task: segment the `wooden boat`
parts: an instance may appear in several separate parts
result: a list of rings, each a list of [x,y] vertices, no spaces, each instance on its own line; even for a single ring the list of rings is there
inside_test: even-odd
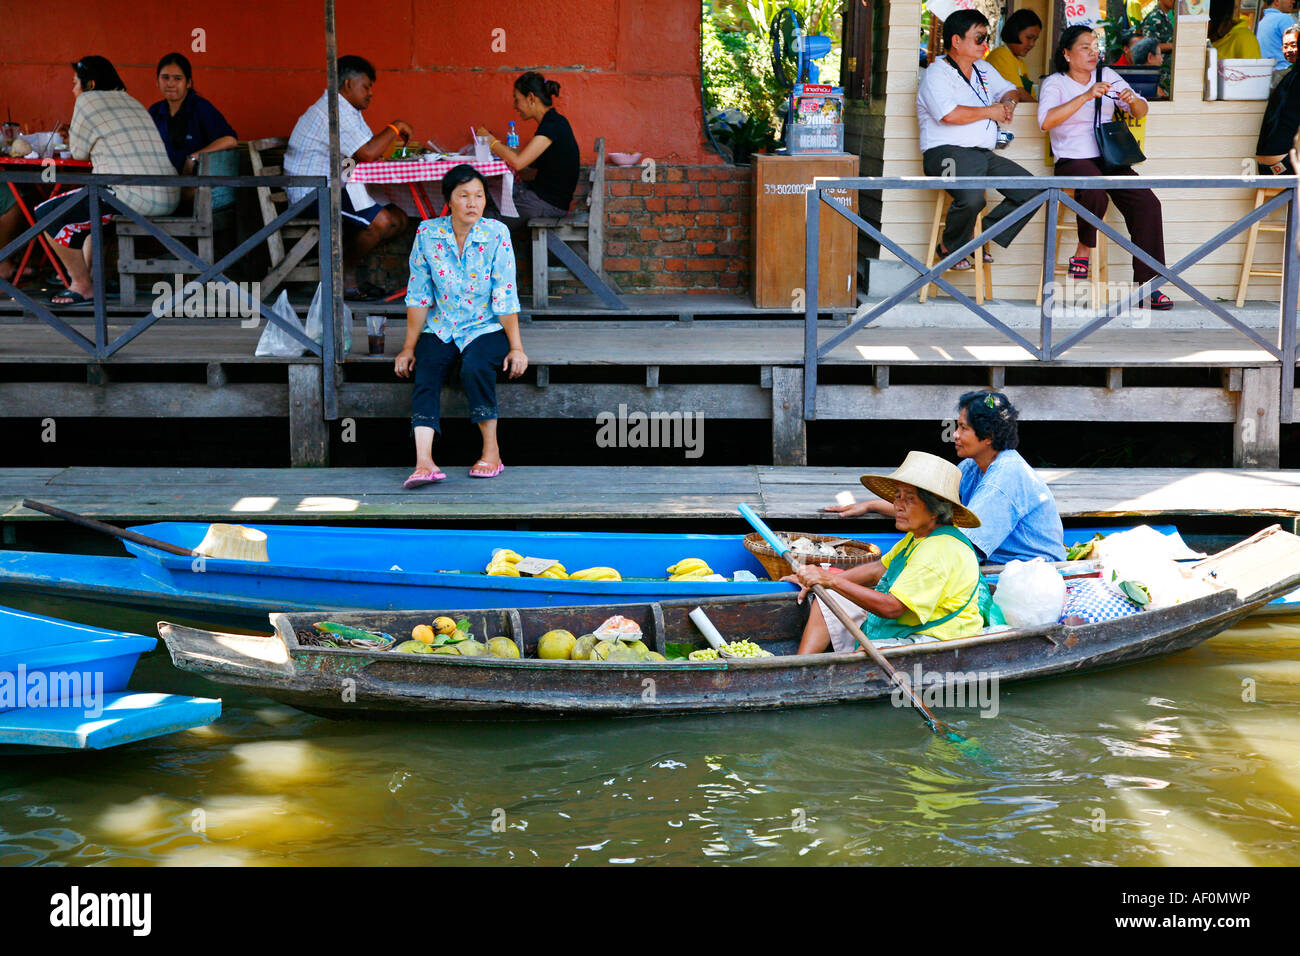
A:
[[[0,607],[0,752],[19,752],[47,748],[68,750],[101,749],[211,723],[220,715],[221,701],[196,697],[127,691],[127,684],[139,656],[155,648],[156,639],[86,626]]]
[[[159,630],[176,666],[222,683],[254,689],[300,709],[336,718],[363,717],[469,719],[513,719],[590,716],[646,716],[787,708],[870,700],[891,694],[891,685],[864,652],[794,655],[808,611],[783,594],[759,597],[637,603],[625,605],[412,612],[379,611],[330,615],[331,620],[400,637],[439,614],[468,617],[476,635],[507,635],[522,648],[523,660],[449,656],[322,647],[312,643],[320,613],[278,613],[271,616],[274,636],[260,637],[218,633],[160,623]],[[1196,564],[1190,572],[1206,593],[1178,604],[1099,624],[1014,630],[953,641],[891,648],[884,652],[899,672],[962,681],[996,678],[999,682],[1077,673],[1140,661],[1186,649],[1226,629],[1279,595],[1300,585],[1300,539],[1274,528]],[[535,656],[539,636],[556,627],[583,634],[616,612],[640,624],[646,644],[664,654],[669,643],[706,644],[687,615],[699,605],[724,636],[754,640],[776,657],[749,659],[625,663],[539,660]]]
[[[743,535],[438,530],[330,527],[310,525],[255,525],[267,534],[268,562],[184,558],[135,543],[126,543],[134,558],[0,551],[0,587],[152,610],[161,615],[200,617],[214,625],[263,628],[269,612],[350,608],[413,610],[431,607],[500,608],[585,605],[789,594],[794,586],[770,580],[760,563],[743,545]],[[571,570],[606,565],[615,567],[625,576],[623,581],[589,581],[487,576],[483,571],[495,547],[558,560]],[[665,568],[686,557],[699,557],[727,578],[744,569],[759,578],[751,582],[665,581]],[[201,543],[208,524],[168,522],[134,527],[138,532],[188,549]],[[1066,544],[1123,529],[1112,527],[1069,529]],[[854,538],[888,550],[900,536],[895,533],[858,535]],[[1156,526],[1166,534],[1176,529]]]

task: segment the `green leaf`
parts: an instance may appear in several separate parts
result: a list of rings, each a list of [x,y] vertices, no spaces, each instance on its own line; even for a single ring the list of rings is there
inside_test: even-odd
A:
[[[665,657],[669,660],[686,660],[690,652],[698,649],[697,646],[691,643],[675,643],[669,642],[665,644]]]

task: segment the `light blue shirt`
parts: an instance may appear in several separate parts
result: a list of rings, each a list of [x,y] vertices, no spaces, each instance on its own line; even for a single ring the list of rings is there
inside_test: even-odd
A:
[[[1296,23],[1293,17],[1273,7],[1266,8],[1257,25],[1256,36],[1260,45],[1262,57],[1275,59],[1274,70],[1288,70],[1291,64],[1286,61],[1282,52],[1282,37],[1285,30]]]
[[[1017,451],[1010,449],[999,452],[983,474],[974,459],[964,459],[959,462],[961,472],[960,499],[981,521],[980,527],[961,530],[992,564],[1005,564],[1012,560],[1028,560],[1038,556],[1050,561],[1064,561],[1063,527],[1052,493]]]
[[[508,228],[498,220],[480,219],[472,227],[466,239],[462,257],[453,233],[451,216],[421,221],[410,254],[410,274],[405,301],[406,306],[431,308],[423,331],[435,333],[442,342],[453,342],[462,352],[476,337],[503,329],[496,317],[516,313],[520,310],[516,280],[516,266]]]

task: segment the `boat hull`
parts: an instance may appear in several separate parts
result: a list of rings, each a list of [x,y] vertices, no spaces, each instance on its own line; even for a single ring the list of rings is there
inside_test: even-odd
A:
[[[610,716],[661,716],[806,707],[876,700],[894,693],[886,675],[863,653],[794,655],[808,609],[780,595],[748,601],[725,599],[703,605],[722,634],[755,640],[778,657],[702,662],[609,663],[448,657],[307,647],[295,636],[320,616],[295,614],[274,615],[275,637],[254,639],[236,654],[226,636],[163,624],[159,626],[175,665],[221,682],[245,687],[310,712],[337,718],[508,720]],[[1061,626],[889,649],[885,652],[892,665],[903,674],[972,688],[981,681],[1006,682],[1082,673],[1160,657],[1189,648],[1239,621],[1274,594],[1239,602],[1234,592],[1224,591],[1176,606],[1110,622],[1074,628]],[[550,627],[592,628],[613,612],[640,622],[648,643],[700,642],[688,614],[698,603],[676,601],[626,606],[467,612],[476,633],[521,635],[525,656]],[[330,619],[400,635],[432,617],[429,612],[347,614]]]

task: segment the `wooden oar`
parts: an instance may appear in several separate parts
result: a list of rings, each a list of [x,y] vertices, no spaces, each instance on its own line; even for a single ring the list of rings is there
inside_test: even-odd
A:
[[[968,740],[934,716],[918,697],[908,682],[904,681],[875,645],[836,602],[831,601],[821,585],[814,585],[811,590],[821,600],[823,608],[831,611],[857,640],[872,659],[885,673],[894,684],[903,690],[911,704],[934,733],[958,744],[969,744]],[[790,548],[783,543],[748,505],[741,503],[738,511],[766,541],[776,551],[785,559],[793,571],[797,571],[799,567]]]
[[[180,556],[189,557],[199,556],[197,552],[131,531],[118,528],[109,524],[30,499],[24,499],[22,503],[23,507],[71,522],[85,528],[110,535]]]

